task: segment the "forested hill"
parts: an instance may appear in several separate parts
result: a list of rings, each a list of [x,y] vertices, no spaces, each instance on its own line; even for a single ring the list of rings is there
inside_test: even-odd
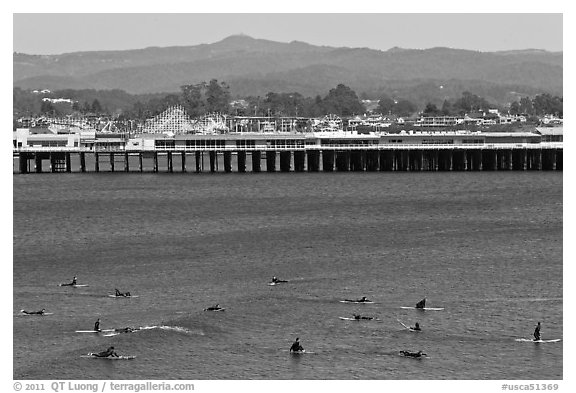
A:
[[[264,95],[268,92],[299,92],[306,96],[324,94],[339,83],[345,83],[360,94],[377,95],[383,92],[395,94],[403,93],[405,98],[418,94],[418,89],[446,87],[457,95],[473,86],[497,101],[508,99],[509,94],[529,94],[548,93],[562,97],[563,53],[532,50],[497,52],[482,52],[444,48],[419,50],[395,48],[385,51],[362,48],[337,48],[311,45],[301,42],[282,43],[240,35],[229,37],[216,43],[185,47],[154,47],[136,50],[79,52],[56,55],[35,55],[15,53],[13,57],[14,85],[26,89],[121,89],[134,94],[178,91],[181,85],[197,83],[215,78],[230,84],[232,96]]]

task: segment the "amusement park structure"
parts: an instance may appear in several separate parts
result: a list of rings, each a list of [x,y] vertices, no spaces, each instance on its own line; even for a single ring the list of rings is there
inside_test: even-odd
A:
[[[191,133],[195,133],[195,124],[190,119],[183,107],[179,105],[169,108],[160,114],[146,121],[140,131],[141,133],[164,134],[168,134],[170,135]]]

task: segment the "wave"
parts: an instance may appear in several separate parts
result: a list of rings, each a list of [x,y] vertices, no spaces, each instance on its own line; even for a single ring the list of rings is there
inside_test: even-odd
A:
[[[162,330],[168,331],[172,331],[185,334],[197,334],[204,335],[204,332],[200,331],[193,331],[185,327],[179,326],[159,325],[161,326],[155,326],[152,328],[158,328]]]

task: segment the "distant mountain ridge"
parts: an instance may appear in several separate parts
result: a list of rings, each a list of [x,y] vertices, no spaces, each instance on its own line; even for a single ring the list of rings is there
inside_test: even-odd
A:
[[[234,35],[213,44],[114,51],[75,52],[58,55],[33,55],[13,53],[13,84],[24,89],[47,88],[53,90],[69,88],[120,89],[136,94],[178,91],[180,86],[209,80],[215,78],[230,84],[232,95],[262,95],[268,92],[299,92],[308,96],[325,93],[339,83],[344,83],[360,93],[374,94],[389,90],[392,84],[400,91],[407,87],[429,82],[460,84],[464,87],[471,85],[499,87],[506,86],[521,94],[549,93],[562,96],[563,72],[563,53],[530,49],[498,52],[482,52],[449,48],[413,49],[393,48],[383,51],[366,48],[354,48],[318,46],[296,41],[285,43],[253,38],[243,35]],[[414,90],[407,95],[417,94]]]

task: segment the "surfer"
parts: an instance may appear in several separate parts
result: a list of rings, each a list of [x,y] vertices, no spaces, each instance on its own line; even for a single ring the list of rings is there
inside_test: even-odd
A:
[[[41,309],[40,311],[31,311],[21,310],[22,313],[29,315],[44,315],[45,311],[45,309]]]
[[[404,350],[400,351],[400,354],[408,357],[419,358],[420,358],[423,356],[427,356],[426,354],[421,351],[415,352],[407,351]]]
[[[99,317],[95,323],[94,327],[94,331],[99,332],[101,331],[100,326],[100,320]]]
[[[75,286],[77,283],[77,278],[75,275],[74,278],[73,278],[71,283],[68,283],[60,284],[60,286]]]
[[[118,328],[114,329],[115,332],[124,333],[130,333],[135,331],[136,329],[132,327],[126,327],[124,328]]]
[[[115,351],[113,345],[106,350],[98,353],[93,353],[90,355],[97,357],[119,357],[119,356]]]
[[[420,326],[418,322],[416,322],[414,327],[410,327],[411,330],[417,331],[421,331],[421,330]]]
[[[120,297],[129,297],[131,296],[130,292],[126,291],[128,292],[123,293],[121,292],[117,289],[115,289],[115,296]]]
[[[290,349],[290,352],[300,352],[304,350],[304,348],[300,345],[299,338],[296,338],[295,342],[292,345]]]
[[[369,300],[364,296],[360,299],[355,300],[345,299],[345,301],[350,302],[360,303],[365,302],[370,302],[370,300]]]
[[[371,320],[375,318],[372,317],[362,316],[358,314],[352,314],[354,317],[354,319],[359,320]]]
[[[416,304],[415,308],[419,309],[423,309],[425,308],[426,298],[424,298]]]
[[[538,341],[541,340],[540,332],[541,326],[540,322],[539,321],[536,327],[535,326],[534,335],[534,341]]]
[[[206,311],[217,311],[223,309],[218,305],[220,304],[216,304],[216,305],[209,307],[203,310]]]

